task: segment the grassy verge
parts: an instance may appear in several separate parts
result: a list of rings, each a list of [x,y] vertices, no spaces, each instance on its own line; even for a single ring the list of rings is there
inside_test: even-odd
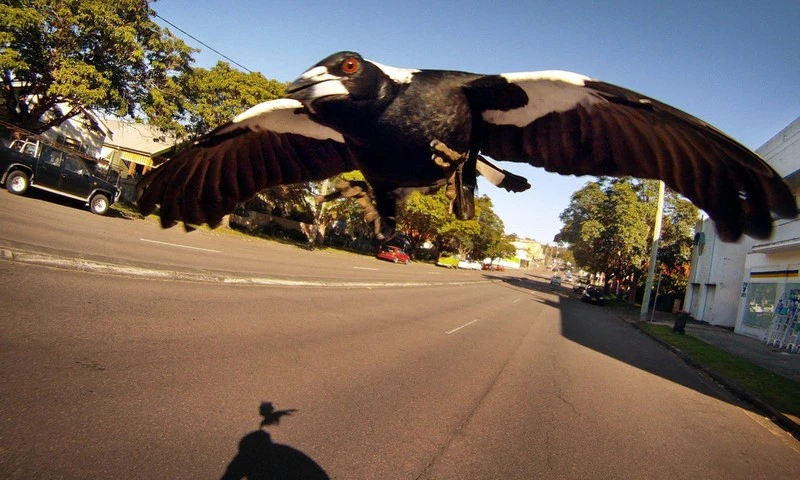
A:
[[[782,412],[800,418],[800,383],[779,375],[715,347],[689,335],[681,335],[674,333],[669,326],[653,324],[644,324],[640,326],[653,335],[662,339],[671,345],[677,348],[701,365],[731,381],[740,387],[750,392]]]
[[[224,227],[212,228],[205,224],[198,227],[197,230],[202,231],[216,235],[222,235],[236,237],[251,241],[261,241],[270,242],[297,247],[303,249],[309,249],[309,244],[304,240],[294,239],[279,235],[266,235],[255,233],[250,233],[231,227]],[[158,215],[154,213],[146,217],[142,215],[137,206],[120,201],[111,205],[112,212],[108,215],[132,219],[151,221],[157,223],[160,221]],[[328,252],[362,256],[372,256],[372,252],[367,252],[348,249],[328,245],[324,247],[318,247],[319,250]],[[179,225],[177,228],[183,229]]]
[[[110,208],[114,212],[120,216],[128,218],[144,218],[137,207],[133,205],[129,204],[125,202],[120,201],[112,204]]]

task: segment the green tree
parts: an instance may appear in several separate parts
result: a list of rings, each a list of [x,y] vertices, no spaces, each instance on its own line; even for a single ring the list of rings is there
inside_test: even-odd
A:
[[[474,241],[472,256],[477,259],[488,258],[492,260],[513,256],[516,252],[515,247],[511,244],[512,240],[505,233],[504,225],[502,220],[493,209],[493,205],[489,196],[484,196],[476,198],[476,203],[480,210],[480,214],[476,216],[480,227],[480,231]]]
[[[0,4],[0,70],[4,101],[0,111],[0,116],[21,127],[40,133],[87,109],[94,109],[122,116],[136,116],[169,96],[181,96],[181,88],[173,78],[188,68],[192,60],[193,49],[151,20],[154,13],[147,0],[8,0]],[[176,112],[151,109],[148,114],[152,119],[161,115],[171,115]]]
[[[669,220],[663,223],[659,247],[657,265],[662,273],[662,278],[659,293],[668,295],[672,294],[678,297],[683,297],[686,291],[693,244],[694,227],[698,217],[698,209],[692,203],[669,190],[666,198],[665,217]]]
[[[346,225],[345,230],[347,234],[353,237],[365,239],[372,239],[374,234],[372,226],[365,221],[364,216],[364,210],[357,202],[349,198],[340,198],[324,203],[324,209],[323,220],[326,224],[335,221],[342,221]],[[357,170],[343,173],[333,179],[331,182],[334,186],[339,179],[349,181],[365,181],[362,173]]]
[[[476,217],[470,220],[463,221],[455,218],[455,216],[448,214],[448,220],[441,228],[438,236],[440,248],[450,251],[454,251],[460,254],[463,258],[472,257],[476,243],[481,231],[481,226],[477,219],[481,212],[476,197]]]
[[[497,258],[516,253],[503,231],[504,227],[502,221],[493,210],[492,202],[488,196],[480,196],[475,198],[476,212],[474,219],[466,221],[457,220],[449,211],[449,201],[444,194],[444,188],[435,194],[427,195],[415,192],[403,201],[398,212],[398,226],[407,236],[415,252],[424,242],[429,241],[434,245],[435,253],[448,252],[458,253],[464,257],[470,256],[482,259],[486,257]]]
[[[648,265],[656,207],[654,199],[656,198],[657,182],[650,180],[641,181],[630,178],[604,179],[589,183],[573,194],[570,204],[560,216],[564,226],[554,240],[569,243],[577,264],[592,271],[606,273],[609,277],[618,279],[634,287],[638,285]],[[665,285],[670,291],[677,292],[684,283],[691,248],[692,231],[697,215],[697,209],[687,201],[669,191],[666,200],[659,259],[666,277],[670,277]]]
[[[581,266],[590,267],[593,255],[593,242],[600,237],[603,231],[603,225],[600,220],[600,207],[606,199],[606,194],[603,190],[601,182],[590,182],[573,194],[569,206],[558,216],[564,225],[559,233],[555,236],[554,241],[558,243],[568,243],[572,245],[572,249],[575,260]]]
[[[182,95],[178,96],[154,96],[152,101],[146,105],[144,111],[153,123],[165,130],[175,133],[177,137],[198,136],[226,122],[254,105],[270,100],[283,97],[286,84],[268,78],[258,72],[245,73],[230,67],[228,63],[220,61],[212,69],[196,68],[187,69],[173,79],[175,84],[180,86]]]
[[[449,201],[444,194],[444,188],[435,194],[425,195],[419,192],[415,192],[410,195],[401,203],[398,213],[398,229],[405,233],[411,245],[412,250],[415,254],[422,244],[428,241],[433,243],[437,254],[442,251],[442,232],[444,227],[450,220],[452,216],[448,210]]]

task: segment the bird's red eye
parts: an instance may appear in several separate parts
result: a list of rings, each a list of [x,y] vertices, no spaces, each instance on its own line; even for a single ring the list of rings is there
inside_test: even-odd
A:
[[[349,74],[355,73],[358,69],[360,64],[358,58],[347,58],[342,64],[342,72]]]

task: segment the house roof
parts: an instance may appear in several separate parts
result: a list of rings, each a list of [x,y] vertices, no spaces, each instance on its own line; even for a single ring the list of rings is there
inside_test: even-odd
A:
[[[151,126],[145,124],[109,118],[104,118],[104,122],[112,132],[111,136],[106,137],[105,144],[107,146],[117,147],[154,157],[160,153],[173,147],[176,143],[175,139],[170,137]]]

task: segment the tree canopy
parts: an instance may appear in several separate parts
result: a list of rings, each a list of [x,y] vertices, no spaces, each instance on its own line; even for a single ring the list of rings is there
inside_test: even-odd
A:
[[[282,97],[285,91],[285,84],[269,78],[258,72],[246,73],[233,68],[226,62],[219,61],[211,70],[197,67],[184,70],[173,78],[173,83],[180,87],[181,95],[162,95],[157,91],[152,94],[147,104],[142,107],[150,122],[163,130],[172,132],[177,137],[194,137],[222,124],[251,107],[260,103]]]
[[[156,13],[149,8],[150,0],[6,0],[0,6],[0,68],[4,102],[0,107],[0,117],[38,134],[89,108],[121,116],[138,116],[149,108],[151,119],[159,112],[151,108],[162,98],[181,95],[181,86],[176,83],[175,76],[189,68],[194,50],[150,18]]]
[[[559,215],[564,225],[554,241],[570,244],[576,263],[580,266],[595,272],[602,272],[635,285],[648,266],[656,208],[657,181],[648,180],[640,181],[629,177],[621,179],[605,179],[588,183],[572,195],[570,205]],[[691,250],[693,228],[698,215],[697,207],[669,190],[665,197],[664,219],[659,247],[658,261],[665,280],[662,292],[679,292],[685,289]]]
[[[513,254],[515,250],[504,232],[503,222],[495,212],[490,198],[484,195],[476,197],[476,215],[472,220],[462,221],[458,220],[449,211],[449,202],[442,189],[434,195],[426,195],[416,192],[404,200],[398,213],[398,227],[406,234],[413,249],[417,250],[424,242],[429,241],[433,244],[437,252],[448,251],[475,258],[498,258]]]

